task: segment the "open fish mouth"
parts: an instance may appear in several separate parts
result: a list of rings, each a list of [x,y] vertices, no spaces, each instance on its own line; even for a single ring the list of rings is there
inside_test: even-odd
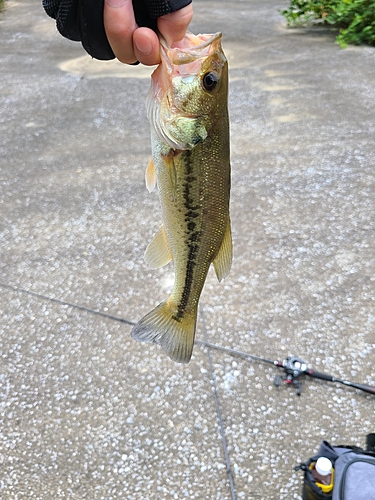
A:
[[[222,36],[221,32],[210,35],[195,35],[189,32],[187,32],[184,38],[178,46],[171,48],[162,37],[160,38],[161,50],[161,55],[162,61],[166,64],[168,69],[168,62],[178,66],[188,64],[200,58],[205,58],[215,51],[220,43]]]

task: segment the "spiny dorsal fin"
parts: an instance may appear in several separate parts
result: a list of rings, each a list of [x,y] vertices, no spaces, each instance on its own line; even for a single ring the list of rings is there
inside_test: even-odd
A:
[[[146,249],[145,254],[145,259],[147,263],[151,268],[155,269],[160,268],[164,266],[170,262],[173,258],[169,245],[164,225],[160,229],[154,236],[152,240]]]
[[[157,180],[155,168],[154,163],[152,157],[150,157],[145,173],[145,178],[146,186],[147,190],[151,193],[155,188]]]
[[[219,281],[220,281],[227,276],[230,270],[232,261],[232,241],[230,220],[229,217],[226,229],[221,246],[213,262],[214,267],[216,275]]]

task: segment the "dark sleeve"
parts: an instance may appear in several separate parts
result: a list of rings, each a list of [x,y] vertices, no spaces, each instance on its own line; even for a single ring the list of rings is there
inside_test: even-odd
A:
[[[80,41],[87,52],[94,58],[102,60],[107,60],[115,58],[105,33],[103,17],[104,4],[104,0],[43,0],[43,6],[47,14],[56,20],[57,29],[63,36],[71,40]],[[138,26],[143,26],[148,27],[156,31],[156,19],[161,16],[178,10],[189,4],[193,0],[133,0],[133,5],[135,16]]]

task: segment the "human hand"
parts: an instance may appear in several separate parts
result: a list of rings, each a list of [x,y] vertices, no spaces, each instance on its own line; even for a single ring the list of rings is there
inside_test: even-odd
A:
[[[105,0],[104,9],[104,25],[107,37],[113,51],[118,60],[124,63],[131,64],[138,61],[145,65],[157,65],[160,61],[159,40],[157,34],[151,29],[144,27],[138,27],[135,20],[133,8],[131,0]],[[179,10],[158,18],[157,25],[159,31],[169,46],[171,46],[181,40],[184,36],[193,16],[193,11],[192,4],[190,4]]]

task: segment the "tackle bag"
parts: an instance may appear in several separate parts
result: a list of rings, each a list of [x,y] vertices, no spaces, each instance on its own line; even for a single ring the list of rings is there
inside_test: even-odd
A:
[[[322,442],[317,454],[295,468],[295,470],[304,470],[304,476],[302,496],[303,500],[375,500],[375,434],[369,434],[367,437],[367,446],[366,450],[359,447],[351,446],[333,446],[326,441]],[[316,485],[310,466],[322,456],[327,458],[333,463],[334,475],[333,473],[334,482],[332,491],[328,493],[324,493],[320,487]]]

